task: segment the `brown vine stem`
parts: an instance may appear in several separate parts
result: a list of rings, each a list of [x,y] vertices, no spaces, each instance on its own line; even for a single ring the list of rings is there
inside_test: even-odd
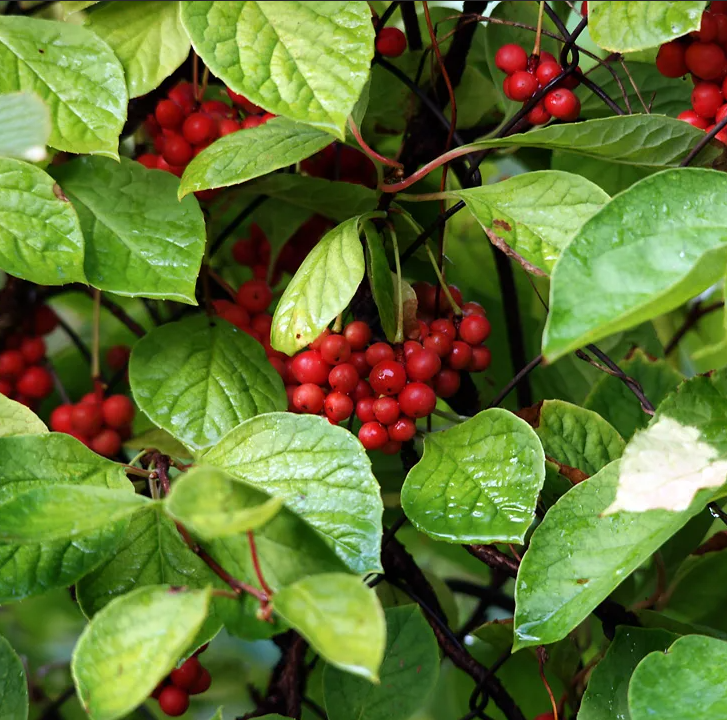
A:
[[[689,311],[682,324],[675,333],[666,345],[664,349],[665,356],[669,355],[673,352],[684,337],[704,316],[725,307],[725,300],[717,301],[704,307],[700,303],[696,303]]]
[[[91,355],[91,377],[95,393],[99,401],[103,398],[104,384],[100,369],[100,323],[101,291],[98,289],[94,289],[93,294],[92,344]]]
[[[146,333],[143,327],[132,318],[118,305],[101,294],[100,299],[100,305],[106,309],[132,332],[139,337],[143,337]],[[80,290],[94,299],[94,290],[87,286],[79,285],[74,287]]]
[[[233,302],[236,301],[237,294],[232,286],[226,281],[214,270],[207,264],[207,273],[210,279],[214,280],[214,282],[230,296]]]
[[[539,11],[536,32],[536,36],[532,55],[539,58],[541,51],[541,40],[543,28],[544,6],[546,1],[541,0],[539,4]]]
[[[540,677],[548,695],[550,700],[553,712],[553,719],[558,720],[559,717],[557,704],[551,688],[545,675],[544,666],[548,658],[546,650],[542,645],[537,648],[537,653]]]

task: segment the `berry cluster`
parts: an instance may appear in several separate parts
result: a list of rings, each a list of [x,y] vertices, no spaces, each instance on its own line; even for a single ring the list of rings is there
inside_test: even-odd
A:
[[[727,2],[712,1],[709,9],[702,14],[700,29],[686,36],[661,45],[657,55],[656,66],[661,74],[670,78],[678,78],[690,73],[694,84],[691,96],[692,109],[681,112],[678,118],[702,130],[709,131],[727,116]],[[715,138],[727,145],[727,130],[721,130]]]
[[[310,176],[362,185],[371,188],[375,188],[377,184],[377,177],[376,168],[368,156],[352,147],[337,143],[333,143],[309,158],[301,162],[300,166],[302,171]]]
[[[525,50],[517,44],[508,44],[499,48],[495,56],[495,65],[507,75],[503,82],[503,92],[510,100],[527,103],[538,90],[548,84],[563,72],[563,68],[552,54],[543,51],[539,56],[533,55],[529,57]],[[572,91],[580,83],[574,75],[569,75],[545,95],[525,117],[531,125],[545,125],[552,117],[564,121],[576,120],[580,112],[580,101]]]
[[[74,437],[98,454],[107,457],[116,457],[120,451],[123,441],[131,436],[131,423],[135,414],[135,408],[130,399],[124,395],[112,395],[105,399],[95,391],[82,397],[78,404],[63,404],[53,410],[50,417],[50,427],[52,431],[65,433]]]
[[[378,32],[375,43],[375,48],[378,53],[385,57],[399,57],[404,53],[407,47],[407,42],[405,34],[399,28],[385,27]]]
[[[37,308],[33,316],[25,325],[22,332],[8,336],[5,341],[0,352],[0,393],[30,407],[51,394],[54,387],[52,376],[43,364],[46,354],[46,346],[43,337],[53,331],[58,323],[57,315],[48,307],[43,305]]]
[[[190,658],[185,661],[182,665],[171,672],[157,687],[152,694],[152,697],[158,700],[160,708],[167,716],[176,717],[183,715],[189,707],[189,696],[198,695],[207,691],[211,685],[211,677],[209,671],[202,666],[197,656],[206,650],[208,645],[204,645]]]

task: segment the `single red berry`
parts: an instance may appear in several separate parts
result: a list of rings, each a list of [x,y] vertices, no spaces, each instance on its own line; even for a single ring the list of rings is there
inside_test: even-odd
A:
[[[367,362],[372,368],[379,363],[386,360],[394,361],[395,354],[392,346],[384,342],[376,342],[367,349],[365,354]]]
[[[257,256],[257,250],[255,241],[250,238],[243,238],[236,241],[232,248],[232,255],[234,260],[239,264],[245,266],[251,266],[256,262]]]
[[[472,315],[462,320],[459,327],[459,335],[460,339],[472,346],[478,345],[488,338],[491,328],[489,321],[485,317],[477,315]]]
[[[399,442],[405,442],[410,440],[416,435],[416,424],[411,418],[405,417],[401,417],[394,422],[395,423],[389,425],[388,430],[389,438],[394,441]]]
[[[491,360],[491,351],[486,347],[480,346],[473,348],[473,354],[471,363],[469,368],[470,372],[480,372],[485,370],[489,367]]]
[[[316,385],[324,385],[327,381],[332,366],[324,361],[319,351],[309,350],[301,353],[294,358],[291,367],[292,374],[299,383],[312,383]]]
[[[263,339],[260,334],[256,331],[249,327],[241,328],[240,329],[254,339],[254,340],[262,345]]]
[[[678,115],[677,119],[684,121],[697,128],[704,130],[708,127],[709,123],[708,121],[699,115],[693,110],[685,110]],[[722,106],[727,108],[727,105]]]
[[[720,14],[713,14],[717,30],[716,42],[724,48],[727,43],[727,16]]]
[[[710,119],[715,117],[717,111],[724,102],[722,92],[719,85],[715,83],[703,82],[699,82],[694,88],[691,95],[691,101],[694,111],[700,116],[704,118]]]
[[[216,300],[211,303],[215,311],[219,316],[228,322],[243,330],[249,329],[250,321],[249,313],[242,307],[236,304],[226,300]]]
[[[189,115],[185,120],[182,127],[182,133],[185,139],[190,143],[194,145],[203,144],[215,139],[217,132],[217,127],[213,118],[206,114],[198,112]]]
[[[169,91],[168,98],[180,106],[185,115],[191,113],[196,103],[195,93],[193,85],[187,82],[181,82]]]
[[[458,371],[450,368],[443,368],[434,378],[434,389],[437,396],[444,398],[448,398],[454,395],[460,387],[460,375]]]
[[[368,382],[364,380],[360,379],[357,384],[355,388],[351,394],[351,396],[355,403],[362,399],[370,397],[374,394]]]
[[[405,34],[399,28],[387,27],[383,27],[377,35],[375,44],[377,52],[386,57],[399,57],[404,53],[407,47],[407,42]]]
[[[53,379],[49,372],[43,367],[38,366],[34,366],[27,369],[18,381],[16,386],[18,393],[33,399],[41,399],[50,395],[53,389]]]
[[[555,118],[566,121],[572,121],[576,119],[580,112],[580,102],[576,95],[570,90],[564,88],[562,89],[556,89],[548,92],[544,99],[544,104],[545,110]]]
[[[286,368],[284,360],[280,358],[273,356],[267,356],[270,363],[285,382],[286,376]]]
[[[184,113],[182,109],[178,104],[171,100],[166,99],[159,102],[156,107],[155,112],[155,118],[161,127],[167,129],[176,129],[182,124],[184,117]]]
[[[348,394],[355,390],[359,382],[359,375],[355,367],[349,363],[343,363],[334,367],[330,372],[328,378],[328,383],[333,390],[341,393]]]
[[[95,405],[100,404],[103,400],[103,396],[95,391],[93,391],[83,395],[77,404],[86,404]]]
[[[5,395],[3,396],[9,397],[13,394],[14,390],[13,384],[6,380],[0,379],[0,395]]]
[[[221,137],[234,133],[242,129],[241,123],[231,118],[223,118],[217,122],[217,134]]]
[[[695,75],[704,80],[718,80],[724,77],[725,72],[725,54],[722,48],[718,45],[714,43],[708,43],[694,42],[687,49],[685,53],[685,60],[687,68]]]
[[[455,370],[466,370],[469,366],[472,359],[472,348],[468,343],[458,340],[453,343],[453,347],[451,353],[447,356],[446,360],[449,367]]]
[[[69,404],[64,404],[55,408],[51,413],[49,422],[51,430],[55,432],[70,433],[74,431],[72,420],[72,415],[73,405]]]
[[[690,36],[698,40],[703,43],[709,43],[715,41],[717,38],[717,25],[715,19],[715,15],[708,11],[705,11],[701,16],[700,30],[691,32]]]
[[[401,443],[390,439],[383,445],[379,449],[382,453],[388,455],[394,455],[398,454],[401,450]]]
[[[417,297],[418,309],[422,312],[429,314],[433,314],[435,309],[435,290],[434,286],[427,282],[420,281],[413,284],[413,288]]]
[[[354,410],[354,402],[349,396],[335,391],[328,394],[324,403],[324,409],[326,414],[329,419],[335,422],[339,422],[350,417]]]
[[[102,430],[96,436],[91,439],[90,448],[96,453],[105,457],[114,457],[120,452],[122,445],[121,437],[117,431],[113,429],[107,428]]]
[[[26,363],[21,351],[17,350],[8,350],[0,354],[0,377],[4,379],[12,379],[20,377],[24,372]]]
[[[497,68],[509,75],[519,71],[526,71],[528,63],[528,56],[525,50],[521,46],[514,44],[506,44],[497,51],[495,57],[495,63]]]
[[[133,403],[129,398],[124,395],[117,394],[110,396],[103,402],[102,409],[103,418],[106,425],[112,428],[119,428],[132,422],[135,414],[135,408]]]
[[[551,115],[545,108],[543,101],[540,101],[534,106],[526,116],[527,121],[532,125],[544,125],[551,119]]]
[[[584,18],[588,16],[588,4],[587,0],[583,0],[582,4],[581,5],[581,14]]]
[[[686,74],[688,70],[685,58],[686,47],[680,42],[675,40],[661,45],[657,54],[656,61],[656,66],[660,73],[666,77],[671,78],[679,78]]]
[[[130,348],[125,345],[117,345],[110,347],[106,354],[106,362],[111,370],[118,371],[127,366],[131,352]]]
[[[103,414],[101,404],[97,402],[91,403],[84,403],[82,402],[74,406],[71,415],[72,424],[75,431],[83,436],[90,437],[97,435],[101,431],[103,424]]]
[[[540,56],[540,62],[558,62],[555,56],[551,53],[547,51],[541,51]]]
[[[349,343],[343,335],[333,334],[325,338],[321,344],[320,351],[322,356],[325,361],[333,365],[347,362],[351,355],[351,347]]]
[[[360,377],[364,378],[368,376],[371,367],[366,358],[366,354],[363,352],[353,352],[348,362],[355,367]]]
[[[201,112],[208,114],[215,119],[235,117],[237,114],[235,110],[223,101],[217,100],[207,100],[201,104],[200,109]]]
[[[402,413],[412,418],[420,418],[429,415],[434,409],[436,405],[436,395],[433,389],[421,382],[409,383],[399,394],[398,399]]]
[[[153,699],[158,699],[162,691],[167,684],[165,681],[166,679],[160,682],[152,692],[150,697],[155,698]]]
[[[369,382],[375,393],[383,395],[396,395],[403,389],[407,381],[407,374],[402,364],[392,360],[382,360],[375,365],[372,369],[369,376]]]
[[[293,404],[298,411],[311,414],[319,414],[324,407],[325,393],[318,385],[311,383],[305,383],[295,388],[293,395]]]
[[[441,360],[439,355],[431,349],[423,349],[418,353],[416,353],[407,359],[406,364],[406,372],[410,380],[422,382],[429,380],[441,369]]]
[[[376,420],[387,426],[395,422],[400,417],[400,409],[397,400],[392,397],[382,397],[374,401],[373,406],[373,410]]]
[[[269,337],[272,324],[272,316],[266,313],[258,313],[252,318],[250,323],[251,327],[265,337]]]
[[[561,74],[562,69],[559,63],[555,62],[543,62],[542,58],[536,70],[536,77],[541,86],[545,86],[559,75]]]
[[[263,112],[263,108],[254,104],[243,95],[235,92],[228,87],[227,86],[226,91],[229,97],[235,105],[242,107],[245,112],[249,114],[257,114]]]
[[[241,129],[249,129],[258,127],[266,123],[264,116],[258,115],[250,115],[244,119],[241,124]]]
[[[169,677],[173,685],[184,690],[188,690],[198,679],[202,669],[200,662],[196,656],[189,658],[179,667],[171,671]]]
[[[423,344],[424,348],[437,354],[440,358],[446,356],[451,352],[453,344],[453,339],[441,332],[434,332],[425,338]]]
[[[46,335],[52,332],[58,325],[58,318],[55,312],[49,307],[45,305],[41,305],[36,308],[33,320],[34,328],[34,334],[39,335]]]
[[[441,318],[433,321],[430,326],[431,333],[437,332],[442,333],[454,340],[457,334],[454,324],[451,320]]]
[[[579,85],[580,81],[575,73],[571,73],[564,78],[561,83],[562,87],[572,90],[576,89]],[[577,73],[581,73],[581,69],[579,65],[576,69]]]
[[[148,153],[144,153],[136,158],[136,161],[143,165],[145,167],[149,169],[157,169],[158,163],[158,157],[156,154]]]
[[[519,102],[523,102],[529,99],[538,90],[538,81],[534,75],[525,71],[518,71],[509,76],[509,97],[514,100]]]
[[[265,280],[256,279],[247,281],[240,286],[237,295],[237,303],[251,313],[260,313],[266,310],[272,301],[273,297],[272,291]]]
[[[197,680],[189,689],[189,695],[198,695],[207,691],[211,685],[211,676],[209,672],[206,668],[202,668],[199,676]]]
[[[388,433],[385,427],[380,423],[376,421],[370,421],[364,423],[359,430],[358,434],[358,438],[366,450],[375,450],[380,448],[386,444],[389,440]]]
[[[414,340],[406,340],[403,346],[404,357],[408,360],[412,355],[420,352],[424,349],[421,343]]]
[[[367,423],[376,421],[375,413],[373,408],[375,400],[373,397],[365,397],[357,401],[355,410],[357,418],[363,423]]]
[[[461,306],[463,301],[463,297],[461,292],[457,286],[453,285],[448,285],[448,289],[450,294],[457,305]]]
[[[164,158],[160,156],[158,160],[158,169],[167,172],[176,176],[181,177],[184,171],[185,166],[170,165]]]
[[[45,357],[46,351],[45,343],[42,337],[35,336],[37,337],[28,337],[24,338],[21,344],[20,351],[25,361],[29,364],[35,364],[39,362]]]
[[[162,154],[165,161],[173,166],[184,166],[192,159],[193,153],[192,148],[188,141],[181,135],[177,133],[169,133],[165,138]]]
[[[473,301],[469,301],[462,306],[463,315],[466,317],[470,315],[477,315],[486,316],[486,313],[483,307],[478,303]]]
[[[183,715],[189,707],[189,695],[184,690],[173,685],[169,685],[162,690],[159,696],[159,705],[161,710],[168,716],[175,717]]]
[[[727,14],[727,0],[713,0],[710,4],[710,10],[712,13],[723,14]]]
[[[364,321],[353,321],[347,325],[344,331],[344,336],[349,343],[353,351],[360,351],[365,349],[371,339],[371,329]]]

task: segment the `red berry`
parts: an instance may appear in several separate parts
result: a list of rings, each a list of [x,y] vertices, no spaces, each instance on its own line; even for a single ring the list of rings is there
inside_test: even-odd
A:
[[[110,347],[106,354],[106,362],[111,370],[118,371],[127,366],[131,352],[130,347],[123,345],[118,345]]]
[[[306,413],[315,414],[320,413],[324,406],[325,397],[325,393],[318,385],[311,383],[305,383],[295,388],[293,395],[293,404],[298,411]]]
[[[454,395],[460,387],[460,377],[459,372],[450,368],[443,368],[434,378],[434,386],[435,392],[439,397],[448,398]]]
[[[148,153],[144,153],[136,158],[136,161],[143,165],[145,167],[149,169],[157,169],[158,165],[158,157],[156,154]]]
[[[192,84],[187,82],[181,82],[169,91],[168,98],[180,106],[185,115],[191,113],[196,103],[194,88]]]
[[[286,376],[286,369],[285,362],[280,358],[273,356],[267,356],[270,363],[285,382]]]
[[[398,399],[402,413],[412,418],[420,418],[429,415],[434,409],[436,405],[436,396],[433,389],[421,382],[409,383],[399,394]]]
[[[49,307],[45,305],[42,305],[36,308],[33,321],[34,325],[34,334],[39,335],[46,335],[53,331],[58,325],[58,318],[55,312]]]
[[[388,344],[384,342],[376,342],[367,349],[365,354],[367,363],[372,367],[385,360],[394,360],[395,354],[393,348]]]
[[[273,297],[272,291],[267,283],[263,280],[256,279],[247,281],[240,286],[237,295],[237,303],[252,313],[260,313],[266,310],[272,301]]]
[[[341,393],[348,394],[355,390],[359,382],[359,375],[355,367],[349,363],[343,363],[334,367],[330,372],[328,378],[328,383],[333,390]]]
[[[257,114],[263,112],[263,108],[254,104],[243,95],[235,92],[228,87],[226,87],[226,91],[229,97],[235,105],[242,107],[245,112],[249,114]]]
[[[187,710],[189,706],[189,695],[183,690],[173,685],[169,685],[162,690],[159,696],[159,705],[161,710],[168,716],[175,717],[183,715]]]
[[[486,347],[481,346],[473,348],[473,357],[469,368],[470,372],[480,372],[485,370],[489,367],[491,360],[491,351]]]
[[[518,71],[509,76],[509,97],[516,101],[522,102],[527,100],[538,90],[538,81],[534,75],[524,71]]]
[[[103,430],[91,439],[90,448],[98,454],[107,457],[113,457],[120,452],[122,445],[121,437],[117,431],[113,429],[108,428]]]
[[[206,114],[197,112],[189,115],[184,122],[182,128],[182,133],[185,139],[191,144],[196,145],[208,142],[215,139],[217,129],[216,124],[213,118]]]
[[[242,129],[241,124],[236,120],[229,118],[222,118],[217,125],[217,132],[220,138],[233,133],[234,133]]]
[[[462,293],[457,286],[453,285],[449,285],[448,288],[450,294],[455,302],[460,306],[461,306],[463,299]]]
[[[173,174],[178,177],[181,177],[184,171],[184,166],[170,165],[164,158],[160,156],[158,160],[158,169]]]
[[[357,401],[356,408],[356,417],[363,423],[374,422],[376,419],[373,407],[375,402],[374,397],[365,397]]]
[[[203,644],[199,649],[195,651],[194,655],[197,656],[203,653],[207,650],[209,646],[209,642]]]
[[[376,38],[376,51],[386,57],[398,57],[402,55],[407,47],[407,42],[406,37],[400,29],[391,27],[385,27],[380,30]]]
[[[390,425],[396,421],[400,415],[400,409],[397,400],[392,397],[382,397],[374,401],[373,406],[373,410],[376,420],[385,425]]]
[[[74,430],[78,433],[84,436],[89,437],[97,435],[101,431],[103,424],[103,414],[101,404],[96,402],[92,403],[86,403],[82,402],[74,406],[71,415],[71,419]]]
[[[12,379],[20,377],[25,369],[25,360],[20,350],[8,350],[0,354],[0,377],[7,379]]]
[[[388,440],[384,445],[379,448],[381,452],[387,455],[393,455],[398,454],[401,450],[401,443],[393,440]]]
[[[715,41],[717,38],[717,25],[715,19],[715,15],[708,11],[704,11],[701,18],[700,29],[697,31],[691,32],[690,36],[697,39],[703,43],[709,43]]]
[[[184,113],[181,107],[173,101],[168,100],[161,100],[157,105],[155,111],[155,118],[161,127],[167,129],[176,129],[182,124],[184,117]]]
[[[715,83],[703,82],[699,82],[694,88],[691,95],[692,106],[695,112],[700,116],[704,118],[710,119],[715,117],[717,111],[724,102],[722,92],[719,85]]]
[[[542,58],[536,70],[536,77],[541,86],[545,86],[559,75],[561,74],[562,70],[561,66],[556,62],[543,62]]]
[[[181,135],[177,133],[170,133],[165,137],[162,155],[165,161],[173,166],[184,166],[192,159],[193,153],[192,148],[188,141]]]
[[[216,119],[220,119],[226,117],[234,117],[236,114],[235,110],[225,103],[219,100],[209,100],[202,103],[200,107],[200,111],[209,115]]]
[[[430,326],[431,332],[437,332],[442,333],[454,340],[456,337],[456,329],[453,322],[451,320],[439,318],[433,321]]]
[[[292,374],[299,383],[312,383],[316,385],[324,385],[327,381],[331,368],[329,364],[324,361],[319,351],[311,350],[303,352],[295,357],[292,362],[291,367]]]
[[[344,331],[344,336],[349,343],[353,351],[358,351],[363,350],[367,346],[371,339],[371,331],[368,325],[362,321],[353,321],[347,325]]]
[[[527,121],[532,125],[544,125],[551,119],[551,115],[545,108],[543,101],[539,101],[526,116]]]
[[[197,695],[205,692],[211,687],[211,676],[209,672],[206,668],[202,668],[199,676],[196,682],[189,689],[189,695]]]
[[[368,382],[364,380],[359,380],[355,388],[351,394],[351,396],[355,403],[362,399],[370,397],[374,394]]]
[[[354,410],[354,402],[349,396],[335,391],[328,394],[324,403],[324,409],[326,414],[329,419],[335,422],[339,422],[350,417]]]
[[[723,104],[717,111],[715,118],[715,124],[720,122],[727,117],[727,104]],[[679,119],[683,119],[679,115]],[[689,112],[688,110],[684,112]],[[683,115],[684,113],[679,114]]]
[[[16,386],[18,393],[33,399],[41,399],[47,397],[53,391],[53,379],[49,372],[44,368],[39,366],[34,366],[27,369],[18,381]]]
[[[588,4],[587,0],[583,0],[582,4],[581,5],[581,14],[584,18],[588,16]]]
[[[412,340],[407,340],[403,346],[404,356],[407,360],[414,354],[421,352],[423,349],[422,343]]]
[[[25,337],[21,344],[20,351],[25,361],[29,364],[35,364],[41,361],[45,357],[46,351],[45,341],[40,337]]]
[[[402,364],[391,360],[382,360],[373,367],[370,373],[369,382],[375,393],[383,395],[396,395],[403,389],[407,381],[407,375]]]
[[[269,337],[272,324],[272,317],[265,313],[261,313],[254,316],[251,321],[251,327],[264,337]]]
[[[465,370],[469,367],[472,357],[472,348],[468,343],[457,340],[453,343],[453,347],[451,352],[447,359],[447,363],[453,370]]]
[[[360,377],[364,378],[368,376],[371,367],[367,360],[364,352],[353,352],[348,362],[355,367]]]
[[[671,78],[683,77],[688,71],[685,58],[685,46],[678,41],[672,41],[660,46],[656,59],[656,66],[660,73],[666,77]]]
[[[150,696],[151,697],[155,699],[158,699],[162,691],[166,685],[166,684],[165,680],[162,680],[156,687],[152,692]]]
[[[94,391],[86,394],[80,399],[78,404],[88,404],[95,405],[101,403],[103,399],[102,395],[98,394],[98,393]]]
[[[249,129],[257,127],[263,125],[265,122],[264,116],[256,115],[250,115],[244,119],[241,124],[241,129]]]
[[[242,307],[229,301],[223,300],[215,300],[212,304],[215,311],[219,316],[228,322],[243,330],[248,330],[250,323],[250,317],[248,312]]]
[[[717,140],[723,144],[727,144],[727,130],[723,129],[714,136],[716,140]],[[706,132],[711,132],[715,127],[717,123],[711,125],[706,128]]]
[[[451,352],[453,344],[453,339],[441,332],[434,332],[425,338],[423,344],[424,348],[435,353],[440,357],[444,357]]]
[[[712,13],[725,14],[727,13],[727,0],[713,0],[710,4],[710,10]]]
[[[351,355],[351,347],[349,343],[343,335],[332,334],[324,339],[321,344],[320,351],[322,356],[325,361],[333,365],[347,362]]]
[[[389,438],[394,441],[399,442],[405,442],[412,439],[416,433],[416,425],[414,421],[407,417],[401,417],[388,427]]]
[[[687,49],[685,53],[685,60],[687,68],[695,75],[704,80],[717,80],[723,78],[725,73],[725,54],[722,48],[718,45],[714,43],[708,43],[694,42]]]
[[[184,690],[188,690],[198,679],[202,669],[200,662],[195,655],[185,661],[180,667],[171,671],[169,677],[173,685]]]
[[[0,379],[0,395],[3,395],[7,397],[11,396],[13,394],[14,388],[13,384],[5,380]]]
[[[311,343],[310,342],[309,349],[316,350],[320,351],[322,345],[325,339],[331,335],[331,330],[327,328]]]
[[[117,394],[109,397],[103,402],[102,409],[103,418],[106,425],[112,428],[120,428],[132,422],[135,414],[135,409],[134,405],[130,399],[124,395]]]
[[[580,81],[574,72],[562,79],[562,87],[572,90],[576,89],[579,85]],[[581,69],[579,65],[576,69],[577,73],[581,73]]]
[[[380,448],[386,444],[389,440],[388,433],[385,427],[380,423],[376,421],[370,421],[363,424],[359,430],[358,434],[358,438],[366,450],[375,450]]]
[[[462,307],[463,315],[466,317],[470,315],[477,315],[486,316],[486,313],[484,309],[480,304],[476,302],[471,301],[466,303]]]
[[[706,129],[709,124],[709,122],[700,116],[693,110],[685,110],[678,115],[677,119],[684,121],[697,128],[702,130]],[[723,106],[727,108],[727,105]]]
[[[511,95],[510,84],[510,77],[509,75],[504,78],[502,85],[503,92],[505,96],[509,99],[514,101],[516,99]]]
[[[489,337],[491,327],[487,318],[477,315],[473,315],[463,319],[460,324],[459,329],[459,337],[465,342],[473,346],[478,345]]]
[[[525,50],[517,44],[506,44],[497,51],[495,57],[495,63],[497,68],[509,75],[519,71],[526,71],[528,63],[528,56]]]
[[[713,14],[717,30],[717,36],[716,41],[724,48],[725,44],[727,44],[727,16],[720,14]]]
[[[554,55],[547,51],[541,51],[540,56],[540,62],[558,62]]]
[[[69,404],[64,404],[55,408],[51,413],[49,423],[52,431],[57,432],[70,433],[74,431],[72,420],[73,405]]]
[[[576,119],[580,112],[580,101],[571,90],[563,88],[550,91],[544,98],[544,104],[545,110],[551,114],[555,118],[566,121],[572,121]]]
[[[439,355],[431,349],[423,349],[418,353],[416,353],[407,359],[406,366],[406,371],[410,380],[423,382],[431,379],[441,369],[441,360]]]
[[[257,256],[257,250],[255,241],[249,238],[244,238],[236,241],[232,249],[232,255],[234,260],[239,264],[245,266],[251,266],[256,262]]]

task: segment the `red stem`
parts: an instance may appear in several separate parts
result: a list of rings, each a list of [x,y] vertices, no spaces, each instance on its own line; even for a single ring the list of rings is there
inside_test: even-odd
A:
[[[255,572],[259,582],[263,590],[268,597],[273,596],[273,591],[267,583],[264,577],[259,561],[255,539],[252,531],[247,531],[247,535],[250,547],[251,556]]]
[[[393,160],[381,155],[371,148],[364,140],[358,128],[353,120],[353,118],[349,117],[348,124],[352,134],[364,152],[372,159],[376,160],[384,165],[400,170],[403,170],[403,165],[397,161]]]

